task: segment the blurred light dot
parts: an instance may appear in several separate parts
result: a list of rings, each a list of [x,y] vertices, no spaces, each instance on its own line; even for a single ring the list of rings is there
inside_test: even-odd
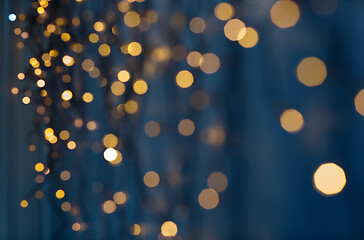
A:
[[[281,114],[280,119],[281,124],[282,128],[291,133],[295,133],[299,131],[303,128],[304,124],[304,120],[302,114],[296,110],[294,109],[287,109]]]
[[[151,187],[149,188],[156,187],[159,183],[160,179],[158,173],[157,173],[153,171],[151,171],[147,172],[144,176],[144,182],[146,186]]]
[[[74,141],[70,141],[67,143],[67,147],[71,150],[75,149],[76,147],[76,143]]]
[[[128,71],[124,70],[123,70],[119,72],[117,76],[118,77],[118,81],[119,80],[122,82],[127,82],[130,78],[130,73]]]
[[[202,207],[207,210],[213,209],[218,205],[219,201],[219,197],[216,191],[212,189],[208,188],[201,191],[198,197],[199,203],[201,206]]]
[[[71,210],[71,204],[68,202],[63,202],[61,205],[61,207],[62,211],[67,212]]]
[[[107,201],[105,201],[102,206],[103,211],[108,214],[109,214],[113,213],[116,209],[116,205],[113,201],[109,200]]]
[[[122,82],[116,81],[115,82],[111,84],[111,91],[114,95],[119,96],[123,95],[125,91],[125,86]]]
[[[173,237],[177,235],[178,230],[177,226],[174,222],[170,221],[167,221],[163,223],[161,227],[161,232],[164,237]]]
[[[72,226],[72,230],[75,231],[80,231],[81,229],[81,225],[78,223],[74,223]]]
[[[332,195],[341,192],[344,187],[346,183],[346,178],[345,173],[342,168],[337,165],[333,163],[325,163],[327,164],[322,164],[316,171],[314,175],[314,183],[316,188],[321,192],[326,195]]]
[[[20,204],[22,208],[26,208],[28,205],[28,201],[24,200],[22,200]]]
[[[83,98],[84,102],[89,103],[93,101],[93,95],[91,93],[87,92],[83,94]]]
[[[40,172],[44,170],[44,168],[45,168],[43,163],[37,163],[34,168],[36,170],[34,171]]]
[[[13,22],[16,20],[17,16],[16,15],[12,13],[13,14],[9,14],[8,19]]]
[[[299,63],[299,64],[297,68],[297,76],[300,82],[309,87],[317,86],[321,84],[325,79],[327,75],[327,71],[325,63],[321,60],[315,57],[309,57],[304,59]]]
[[[237,19],[232,19],[227,22],[224,27],[224,31],[225,35],[229,40],[233,41],[237,41],[243,38],[246,33],[246,29],[245,25],[241,20]]]
[[[209,188],[213,189],[217,192],[221,192],[225,190],[228,184],[228,182],[225,174],[224,174],[220,172],[214,172],[210,174],[207,181],[208,185]]]
[[[138,13],[134,11],[130,11],[126,13],[124,17],[124,21],[125,25],[131,28],[133,28],[139,25],[140,21],[140,17]]]
[[[56,194],[55,194],[58,199],[60,199],[64,198],[65,194],[65,192],[61,189],[60,189],[56,191]]]
[[[363,116],[364,116],[364,89],[362,89],[356,96],[354,100],[355,107],[357,112]]]
[[[19,73],[17,76],[19,80],[23,80],[25,78],[25,74],[23,73]]]
[[[126,203],[127,199],[127,195],[123,192],[116,192],[113,197],[114,202],[119,205],[121,205],[125,203]]]
[[[70,57],[72,56],[66,55],[62,58],[63,63],[67,66],[71,66],[74,65],[74,58]]]
[[[140,44],[137,42],[131,42],[131,43],[127,45],[129,46],[127,47],[128,53],[132,56],[136,56],[140,55],[141,51],[142,53],[142,48]]]
[[[192,67],[197,67],[201,65],[202,61],[202,56],[199,52],[195,51],[190,52],[187,56],[187,63]]]
[[[104,146],[108,148],[113,148],[117,146],[118,142],[118,138],[113,134],[108,134],[104,136],[103,141]]]
[[[105,30],[105,24],[102,22],[95,22],[94,27],[95,31],[100,32]]]
[[[141,227],[137,224],[133,224],[131,228],[131,234],[135,236],[139,235],[141,232]]]
[[[108,56],[110,54],[111,50],[110,46],[107,44],[102,44],[100,45],[98,50],[100,55],[104,57]]]
[[[155,137],[159,135],[161,129],[160,128],[160,124],[155,121],[150,121],[146,123],[144,127],[144,130],[147,136],[148,135],[150,137]]]
[[[231,4],[223,2],[224,3],[220,3],[215,7],[214,12],[215,16],[220,20],[224,21],[228,20],[232,18],[234,14],[234,8]]]
[[[189,119],[182,119],[178,125],[178,130],[181,135],[186,136],[192,135],[195,130],[195,126],[193,122]]]
[[[133,86],[134,92],[138,94],[139,95],[145,94],[147,92],[148,88],[148,87],[147,83],[143,80],[138,80],[134,82]]]
[[[62,171],[60,175],[60,178],[64,181],[66,181],[70,179],[71,175],[69,171]]]
[[[37,86],[40,88],[44,87],[45,85],[45,81],[43,79],[39,79],[37,82]]]
[[[73,94],[70,90],[66,90],[62,93],[61,97],[64,101],[68,101],[72,99],[73,95]]]
[[[258,42],[259,38],[257,31],[253,28],[250,27],[246,28],[246,33],[244,37],[243,38],[239,40],[239,44],[245,48],[251,48],[255,46]]]
[[[62,41],[67,42],[71,40],[71,38],[70,34],[66,33],[62,33],[61,36]]]
[[[187,70],[183,70],[178,73],[176,77],[176,82],[179,87],[183,88],[187,88],[189,87],[193,84],[194,80],[192,73]]]
[[[191,31],[197,34],[200,33],[201,33],[205,30],[206,26],[206,24],[204,20],[200,17],[196,17],[192,19],[191,20],[189,24]]]
[[[27,97],[23,97],[22,102],[25,104],[29,104],[30,102],[30,98],[26,96]]]
[[[212,74],[216,72],[217,72],[220,67],[220,61],[218,57],[215,54],[211,53],[207,53],[202,56],[202,61],[200,66],[201,70],[207,74]]]
[[[115,160],[117,157],[117,151],[115,149],[111,148],[107,148],[104,152],[104,156],[105,160],[110,161],[110,162]]]
[[[291,27],[295,25],[299,19],[300,15],[300,11],[298,5],[294,2],[290,0],[280,0],[276,2],[275,2],[270,11],[271,19],[273,23],[277,26],[281,28],[287,28]]]
[[[126,112],[130,114],[132,114],[136,113],[138,109],[138,105],[136,101],[132,100],[128,100],[125,104],[124,107]]]
[[[62,140],[67,140],[70,136],[69,132],[66,130],[62,130],[59,135]]]

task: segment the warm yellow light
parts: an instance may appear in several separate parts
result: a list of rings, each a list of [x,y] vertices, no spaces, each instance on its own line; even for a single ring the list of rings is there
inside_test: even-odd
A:
[[[95,33],[91,33],[89,36],[89,41],[92,43],[97,43],[99,40],[99,36]]]
[[[117,155],[118,155],[116,150],[112,148],[108,148],[104,151],[104,155],[103,153],[105,160],[106,160],[110,162],[114,161],[117,157]]]
[[[364,116],[364,89],[360,90],[358,94],[356,96],[354,100],[355,107],[357,112],[363,116]]]
[[[45,11],[46,10],[42,7],[38,7],[37,10],[37,11],[40,15],[44,13]]]
[[[62,58],[63,63],[67,66],[72,66],[74,63],[74,58],[70,57],[72,56],[66,55]]]
[[[205,30],[206,26],[206,24],[204,20],[200,17],[196,17],[192,19],[191,20],[189,24],[191,31],[197,34],[201,33]]]
[[[94,67],[94,63],[93,61],[89,59],[85,59],[82,63],[82,69],[88,72],[92,71],[93,70],[95,66]]]
[[[108,148],[113,148],[117,146],[118,142],[118,138],[113,134],[108,134],[104,136],[103,141],[104,146]]]
[[[220,20],[224,21],[228,20],[232,18],[234,14],[234,8],[231,4],[223,2],[224,3],[220,3],[215,7],[214,12],[215,16]]]
[[[216,191],[210,188],[202,190],[198,197],[199,203],[201,206],[202,207],[207,210],[213,209],[218,205],[219,201],[219,197]]]
[[[209,188],[213,189],[217,192],[221,192],[225,190],[228,185],[228,181],[227,180],[226,175],[220,172],[214,172],[210,174],[207,180],[208,186]]]
[[[110,87],[111,89],[111,91],[114,95],[119,96],[123,95],[125,91],[125,85],[121,82],[115,81],[117,82],[112,83]]]
[[[119,81],[120,80],[122,82],[127,82],[130,78],[130,74],[129,72],[125,70],[121,70],[118,74],[117,76]]]
[[[160,179],[158,173],[157,173],[153,171],[151,171],[147,172],[144,176],[144,182],[146,186],[151,187],[149,188],[156,187],[159,183]]]
[[[22,200],[20,204],[22,208],[26,208],[28,205],[28,201],[26,200]]]
[[[116,204],[112,201],[110,200],[108,200],[104,202],[102,206],[103,211],[107,214],[111,214],[111,213],[115,212],[116,208]]]
[[[145,94],[147,92],[148,88],[148,87],[147,83],[143,80],[140,79],[140,80],[135,81],[133,85],[134,92],[140,95]]]
[[[192,73],[187,70],[183,70],[178,73],[176,77],[176,82],[179,87],[183,88],[187,88],[189,87],[193,84],[194,80]]]
[[[74,223],[72,226],[72,230],[75,231],[80,231],[81,229],[81,225],[78,223]]]
[[[124,17],[124,21],[125,25],[131,28],[133,28],[139,25],[140,21],[140,17],[138,13],[134,11],[130,11],[126,13]]]
[[[137,224],[133,224],[131,228],[131,231],[132,235],[136,236],[140,234],[141,232],[141,227]]]
[[[60,199],[64,198],[65,194],[65,193],[62,189],[58,189],[60,190],[57,190],[55,194],[58,199]]]
[[[132,114],[136,113],[138,109],[138,105],[136,101],[132,100],[128,100],[124,105],[125,110],[127,113]]]
[[[290,0],[280,0],[276,2],[275,2],[270,11],[271,19],[273,23],[277,26],[281,28],[288,28],[293,26],[296,24],[300,17],[300,11],[298,5],[294,2]]]
[[[161,130],[160,127],[159,123],[158,123],[154,121],[150,121],[146,123],[144,127],[144,130],[147,136],[148,135],[150,137],[154,137],[158,136]]]
[[[38,76],[42,74],[42,70],[38,68],[37,67],[34,71],[34,73]]]
[[[280,121],[282,128],[291,133],[295,133],[299,131],[303,128],[304,124],[304,119],[301,113],[294,109],[287,109],[282,113],[280,117]]]
[[[173,237],[177,235],[178,230],[177,226],[174,222],[170,221],[167,221],[163,223],[161,227],[161,232],[164,237]]]
[[[70,90],[66,90],[62,93],[61,97],[64,101],[68,101],[72,99],[73,95],[73,94]]]
[[[87,128],[91,131],[96,130],[97,126],[97,123],[94,121],[89,121],[87,124]]]
[[[216,72],[217,72],[220,67],[220,61],[218,57],[215,54],[211,53],[206,53],[208,54],[204,54],[202,57],[201,65],[200,66],[201,70],[207,74],[212,74]]]
[[[303,59],[299,64],[297,68],[297,76],[300,82],[309,87],[317,86],[323,83],[323,82],[326,78],[327,74],[327,71],[325,63],[319,59],[315,57],[310,57]]]
[[[71,40],[71,38],[70,34],[66,33],[62,33],[61,36],[62,41],[67,42]]]
[[[19,80],[23,80],[25,78],[25,74],[23,73],[19,73],[17,76]]]
[[[186,136],[192,135],[195,130],[195,126],[193,122],[189,119],[182,119],[178,125],[178,130],[181,135]]]
[[[40,172],[44,170],[44,164],[42,163],[37,163],[34,167],[35,171]]]
[[[224,31],[225,35],[229,40],[233,41],[237,41],[243,38],[246,33],[246,29],[245,25],[241,20],[237,19],[232,19],[227,22],[224,27]]]
[[[104,31],[105,29],[105,24],[102,22],[95,22],[94,27],[95,31],[100,32]]]
[[[25,104],[29,104],[30,102],[30,98],[26,96],[22,98],[22,102]]]
[[[317,190],[326,195],[332,195],[341,192],[344,187],[346,183],[346,178],[345,173],[341,167],[333,163],[325,163],[327,164],[322,164],[316,171],[314,175],[314,183]]]
[[[39,79],[37,82],[37,86],[40,88],[44,87],[45,85],[45,81],[43,79]]]
[[[67,143],[67,147],[71,150],[75,149],[76,147],[76,143],[74,141],[70,141]]]
[[[244,37],[243,38],[239,40],[239,44],[245,48],[251,48],[255,46],[258,42],[259,38],[258,34],[256,30],[250,27],[249,27],[247,28],[246,29],[246,33]]]
[[[118,10],[122,13],[126,13],[129,9],[129,3],[128,3],[124,1],[120,1],[118,4]]]
[[[127,49],[129,54],[133,56],[138,56],[142,52],[142,48],[140,44],[137,42],[132,42],[129,44],[128,45]]]
[[[110,46],[107,44],[102,44],[100,45],[98,50],[100,55],[104,57],[108,56],[110,54],[111,50]]]
[[[113,197],[114,202],[119,205],[121,205],[125,203],[126,203],[127,199],[127,195],[123,192],[116,192]]]
[[[195,51],[190,52],[187,56],[187,63],[192,67],[197,67],[201,65],[202,61],[202,56],[199,52]]]
[[[89,103],[93,101],[93,95],[91,93],[87,92],[83,94],[83,100],[87,103]]]
[[[62,140],[66,140],[69,139],[70,135],[68,131],[66,130],[62,130],[59,135]]]

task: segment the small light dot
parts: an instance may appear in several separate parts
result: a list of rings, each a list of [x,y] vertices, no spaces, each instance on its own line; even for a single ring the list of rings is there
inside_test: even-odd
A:
[[[14,22],[17,18],[17,16],[16,15],[12,13],[12,15],[11,13],[8,17],[10,21]]]

